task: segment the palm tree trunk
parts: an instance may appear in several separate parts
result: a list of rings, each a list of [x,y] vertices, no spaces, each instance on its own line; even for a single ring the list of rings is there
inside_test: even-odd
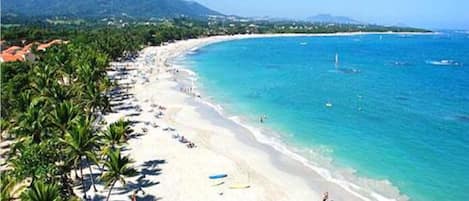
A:
[[[113,181],[110,188],[107,196],[106,201],[110,201],[109,200],[111,193],[112,190],[117,180]]]
[[[36,132],[32,134],[33,139],[33,143],[34,141],[37,145],[38,144],[41,142],[40,136],[40,133]]]
[[[30,185],[29,186],[30,189],[32,187],[34,183],[36,178],[35,177],[33,174]]]
[[[108,159],[108,156],[106,155],[104,159],[104,161],[101,168],[101,176],[104,172],[105,163]]]
[[[79,168],[77,167],[75,168],[74,169],[75,173],[74,177],[76,178],[74,178],[75,180],[79,178],[77,170]]]
[[[86,200],[86,189],[84,181],[83,169],[81,165],[80,166],[81,181],[83,189],[84,196],[83,194],[83,196]]]
[[[88,119],[92,119],[91,118],[93,115],[93,111],[91,111],[93,110],[89,111],[88,116],[87,114]]]
[[[86,161],[89,168],[90,173],[90,177],[93,188],[96,193],[97,191],[94,180],[93,175],[92,169],[90,164],[88,163],[88,159],[87,157],[87,161]]]

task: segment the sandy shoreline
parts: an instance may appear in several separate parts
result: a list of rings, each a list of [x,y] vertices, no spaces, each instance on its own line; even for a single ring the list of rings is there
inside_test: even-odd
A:
[[[126,66],[129,70],[127,75],[116,76],[117,71],[109,72],[110,77],[118,78],[121,85],[128,83],[134,86],[127,91],[134,96],[128,100],[114,101],[116,113],[111,113],[103,117],[108,123],[123,117],[136,122],[133,129],[139,134],[129,140],[125,153],[135,160],[134,166],[144,174],[128,179],[127,187],[115,189],[110,200],[128,200],[133,190],[141,186],[146,195],[139,194],[140,200],[169,200],[173,201],[198,200],[212,201],[219,200],[291,200],[298,201],[321,200],[322,194],[327,191],[331,200],[407,200],[406,196],[400,195],[397,190],[384,181],[373,181],[375,186],[382,186],[380,194],[333,177],[327,178],[328,172],[324,169],[313,166],[308,167],[304,159],[289,152],[284,147],[266,144],[256,132],[256,128],[237,123],[235,119],[226,118],[203,98],[197,98],[197,91],[181,90],[181,88],[193,88],[192,83],[194,76],[191,72],[170,64],[170,60],[187,52],[211,43],[248,38],[298,36],[312,36],[307,34],[271,34],[267,35],[249,35],[219,36],[181,41],[158,47],[146,47],[135,62],[113,63],[114,68]],[[173,135],[182,135],[198,147],[190,149],[173,137]],[[99,184],[97,194],[90,188],[87,193],[98,200],[108,191]],[[225,172],[229,177],[218,181],[209,180],[207,176]],[[371,33],[342,33],[338,34],[316,34],[313,36],[331,36],[365,34]],[[249,185],[249,188],[233,189],[229,187]],[[361,181],[363,186],[370,185],[365,181]],[[380,196],[385,191],[386,197]],[[160,109],[154,105],[165,107]],[[175,130],[165,129],[169,127]]]

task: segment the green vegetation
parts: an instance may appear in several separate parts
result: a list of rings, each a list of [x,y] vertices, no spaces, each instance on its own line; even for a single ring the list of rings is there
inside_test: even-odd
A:
[[[62,200],[60,196],[60,192],[58,186],[54,184],[47,184],[41,181],[39,181],[34,183],[32,187],[26,191],[21,195],[21,199],[27,201],[58,201]]]
[[[135,55],[145,42],[143,35],[136,34],[129,29],[107,28],[94,29],[88,32],[76,29],[42,29],[31,26],[9,28],[4,36],[12,37],[17,33],[33,33],[22,38],[10,38],[6,40],[26,40],[30,42],[37,40],[49,41],[59,35],[70,43],[49,47],[46,51],[35,51],[36,61],[1,63],[1,118],[2,138],[13,141],[7,154],[7,162],[2,169],[2,200],[18,199],[27,200],[69,200],[74,198],[73,186],[77,183],[84,185],[87,177],[93,186],[96,178],[84,176],[83,168],[88,168],[91,173],[91,166],[104,166],[104,173],[101,180],[106,181],[123,180],[124,177],[133,175],[127,158],[120,155],[121,146],[132,132],[128,121],[120,120],[111,124],[108,132],[101,129],[97,120],[100,115],[110,111],[110,91],[114,86],[105,73],[110,61]],[[116,138],[108,133],[116,133],[121,137]],[[107,143],[114,140],[110,147]]]
[[[325,33],[348,32],[429,32],[428,30],[406,27],[393,27],[374,25],[344,24],[313,23],[309,22],[287,21],[279,21],[275,22],[267,21],[242,20],[235,18],[211,18],[207,20],[195,20],[187,18],[140,20],[125,18],[115,18],[115,17],[99,19],[87,19],[83,22],[84,19],[63,17],[57,18],[38,17],[33,21],[27,21],[21,16],[15,17],[7,16],[2,18],[2,40],[7,41],[3,46],[19,45],[34,41],[45,41],[49,39],[79,39],[83,42],[101,43],[100,46],[109,49],[103,44],[110,44],[111,41],[103,41],[98,39],[113,40],[113,45],[120,41],[120,49],[113,49],[118,52],[125,48],[123,45],[134,45],[131,49],[140,49],[142,45],[158,45],[164,42],[192,38],[216,35],[251,34],[254,33]],[[56,21],[71,22],[69,23],[51,23]],[[112,34],[112,37],[101,38],[107,34]],[[113,53],[111,58],[115,58],[117,54]]]
[[[120,183],[125,184],[125,177],[129,177],[134,176],[137,174],[136,170],[130,167],[130,166],[132,162],[128,157],[122,157],[120,152],[119,150],[115,150],[108,153],[108,159],[104,164],[104,166],[109,170],[102,175],[102,180],[106,182],[106,186],[110,187],[106,200],[109,200],[110,195],[114,186],[117,181],[122,182]]]
[[[91,17],[127,16],[135,18],[140,18],[145,17],[149,18],[154,17],[178,17],[182,15],[195,18],[210,15],[222,15],[198,3],[181,0],[139,0],[138,2],[133,0],[81,0],[79,1],[73,0],[16,0],[14,1],[9,1],[2,5],[2,14],[22,14],[29,17],[46,16],[68,16]]]

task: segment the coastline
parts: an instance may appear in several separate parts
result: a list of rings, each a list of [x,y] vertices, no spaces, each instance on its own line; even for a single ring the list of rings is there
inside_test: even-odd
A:
[[[219,107],[205,99],[180,91],[181,87],[192,88],[195,74],[189,70],[174,65],[171,60],[203,46],[219,42],[249,38],[311,36],[343,36],[365,34],[430,34],[428,33],[359,33],[318,34],[272,34],[250,35],[218,36],[180,41],[163,46],[145,48],[136,62],[119,63],[115,65],[128,65],[136,68],[118,83],[134,83],[134,87],[128,90],[135,98],[124,104],[137,105],[143,110],[139,115],[133,115],[135,111],[122,111],[104,116],[107,123],[122,117],[141,123],[135,125],[134,130],[143,134],[135,139],[129,140],[126,153],[136,160],[135,166],[139,169],[144,169],[147,161],[164,160],[164,163],[154,165],[161,169],[161,174],[147,175],[149,182],[161,182],[154,185],[143,186],[146,193],[168,200],[320,200],[323,192],[329,192],[330,200],[407,200],[406,195],[400,195],[398,190],[385,181],[361,181],[361,186],[365,186],[370,182],[383,187],[388,195],[384,196],[373,191],[331,176],[327,169],[312,165],[305,159],[278,142],[273,142],[257,128],[246,124],[237,118],[226,117]],[[197,148],[189,149],[170,136],[177,133],[196,143]],[[218,173],[225,173],[229,175],[220,186],[214,186],[207,176]],[[153,104],[164,106],[163,115],[156,119]],[[111,200],[124,200],[128,194],[116,194],[111,195]],[[229,189],[230,185],[250,185],[249,189]],[[138,178],[131,178],[131,183],[139,183]],[[167,127],[175,128],[175,131],[163,131]],[[155,128],[149,124],[160,126]],[[143,127],[148,132],[142,132]]]

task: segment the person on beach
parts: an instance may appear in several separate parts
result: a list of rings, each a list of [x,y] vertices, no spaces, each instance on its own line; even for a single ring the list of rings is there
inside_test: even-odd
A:
[[[145,191],[140,187],[136,190],[135,190],[131,196],[131,201],[137,201],[137,195],[139,191],[141,191],[143,196],[144,194],[145,196]]]
[[[323,196],[323,197],[322,201],[327,201],[328,199],[328,192],[325,192]]]
[[[188,142],[186,138],[183,136],[182,135],[179,141],[182,143],[187,143]]]
[[[137,190],[135,190],[131,196],[131,201],[137,201]]]
[[[195,148],[196,146],[193,142],[189,142],[187,145],[188,148]]]

